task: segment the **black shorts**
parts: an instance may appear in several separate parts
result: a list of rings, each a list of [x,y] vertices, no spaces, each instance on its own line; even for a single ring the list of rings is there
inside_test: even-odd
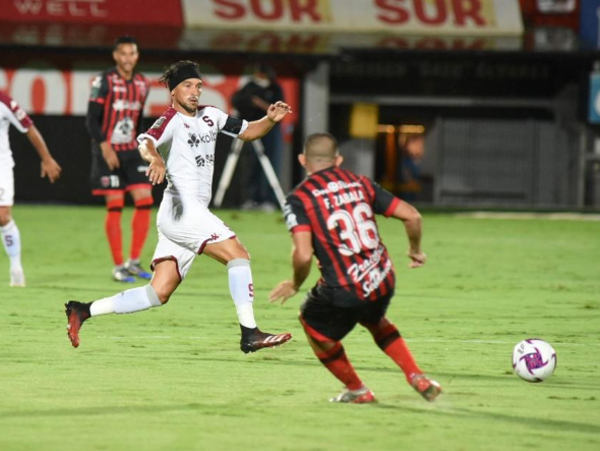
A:
[[[375,325],[384,317],[393,295],[393,290],[385,296],[373,301],[366,301],[357,299],[341,288],[330,288],[316,285],[308,294],[301,308],[301,320],[319,334],[331,340],[338,341],[344,338],[358,323]]]
[[[113,193],[117,191],[128,191],[138,188],[151,188],[152,186],[146,174],[148,163],[142,159],[137,149],[117,152],[120,164],[120,167],[113,171],[110,170],[104,159],[99,145],[95,143],[92,146],[92,155],[91,186],[93,195],[105,195]]]

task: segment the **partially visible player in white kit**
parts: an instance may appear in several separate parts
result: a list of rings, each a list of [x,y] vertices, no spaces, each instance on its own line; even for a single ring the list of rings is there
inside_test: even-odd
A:
[[[152,184],[162,183],[166,175],[168,183],[157,217],[159,239],[152,262],[153,276],[150,284],[90,303],[71,301],[65,304],[68,321],[67,332],[73,346],[79,346],[79,331],[83,322],[91,317],[112,313],[132,313],[165,304],[187,274],[195,257],[203,253],[226,265],[228,270],[230,292],[235,304],[241,329],[240,347],[245,354],[262,348],[280,345],[291,339],[291,333],[274,335],[258,330],[253,311],[253,283],[248,252],[230,229],[208,209],[211,196],[216,139],[219,132],[247,141],[260,138],[266,134],[292,110],[282,101],[271,105],[263,119],[250,122],[230,116],[215,107],[199,105],[202,83],[198,65],[190,61],[180,61],[167,68],[161,79],[171,92],[172,106],[155,123],[148,132],[138,136],[140,154],[150,163],[147,173]]]
[[[10,260],[10,287],[25,287],[25,278],[21,260],[21,253],[20,232],[12,216],[12,208],[14,201],[14,177],[13,172],[14,162],[9,142],[9,128],[10,124],[14,125],[19,131],[27,136],[41,158],[41,177],[47,176],[52,184],[60,176],[61,168],[52,157],[43,138],[29,117],[10,96],[0,91],[0,231],[5,250]]]

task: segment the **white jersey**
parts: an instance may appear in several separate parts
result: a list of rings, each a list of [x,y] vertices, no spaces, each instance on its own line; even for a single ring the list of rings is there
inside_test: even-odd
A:
[[[0,92],[0,167],[11,168],[15,165],[9,143],[9,130],[10,124],[14,125],[21,133],[26,133],[33,124],[32,120],[29,117],[10,96]]]
[[[199,202],[207,208],[211,199],[215,157],[215,148],[218,133],[223,133],[235,138],[249,127],[247,121],[230,116],[217,108],[210,106],[199,106],[195,116],[191,117],[178,112],[172,107],[167,110],[163,114],[146,133],[141,134],[137,139],[141,143],[145,138],[151,139],[165,161],[168,186],[165,193],[186,199],[194,200]]]

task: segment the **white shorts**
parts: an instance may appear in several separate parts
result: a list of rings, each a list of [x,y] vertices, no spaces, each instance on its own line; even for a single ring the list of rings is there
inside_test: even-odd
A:
[[[157,221],[159,240],[155,250],[151,266],[153,270],[157,263],[166,260],[172,260],[176,262],[180,278],[183,280],[188,272],[195,257],[203,252],[204,247],[208,244],[219,242],[236,237],[235,233],[216,216],[200,203],[195,201],[182,203],[178,201],[174,201],[172,196],[165,194],[157,215]]]
[[[13,206],[14,198],[14,180],[13,169],[14,168],[0,165],[0,206]]]

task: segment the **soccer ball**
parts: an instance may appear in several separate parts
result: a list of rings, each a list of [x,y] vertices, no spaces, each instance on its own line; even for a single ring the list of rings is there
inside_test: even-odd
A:
[[[522,379],[529,382],[541,382],[550,377],[553,373],[556,367],[557,360],[555,351],[551,345],[540,339],[533,338],[524,340],[519,343],[514,347],[512,360],[513,370]]]

